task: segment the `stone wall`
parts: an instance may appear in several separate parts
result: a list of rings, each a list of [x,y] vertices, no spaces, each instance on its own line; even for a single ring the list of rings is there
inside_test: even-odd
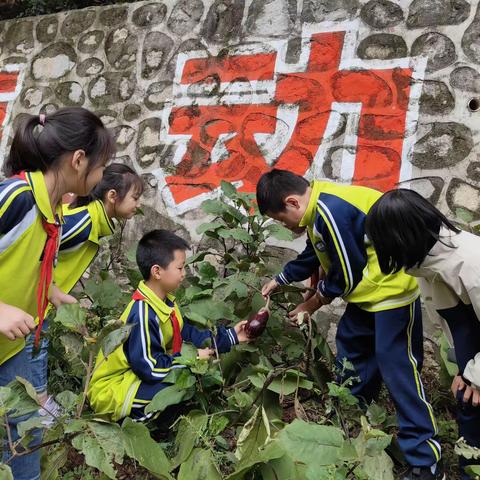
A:
[[[252,191],[260,174],[275,165],[306,174],[387,189],[402,181],[431,198],[448,214],[471,220],[480,219],[480,164],[475,147],[479,141],[480,95],[480,8],[475,0],[417,0],[409,1],[367,0],[167,0],[140,2],[67,12],[56,15],[0,22],[0,123],[3,127],[0,156],[4,156],[16,117],[22,113],[50,112],[63,105],[81,105],[96,111],[116,133],[120,160],[136,167],[146,178],[146,217],[136,220],[135,231],[152,225],[179,228],[189,237],[202,217],[198,207],[202,200],[216,194],[221,178],[234,182],[246,191]]]

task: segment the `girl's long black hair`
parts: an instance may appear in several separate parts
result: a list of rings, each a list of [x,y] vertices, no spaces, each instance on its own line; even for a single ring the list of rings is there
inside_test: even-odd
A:
[[[426,199],[416,192],[408,189],[397,189],[386,192],[371,208],[366,219],[366,232],[376,251],[381,271],[386,274],[396,272],[404,268],[411,268],[420,265],[424,260],[435,243],[442,240],[439,236],[441,225],[458,234],[460,230]]]
[[[45,172],[50,169],[57,169],[62,159],[64,154],[78,150],[84,150],[89,161],[88,170],[93,169],[96,165],[101,163],[105,164],[115,154],[116,148],[114,139],[111,133],[104,125],[98,116],[86,109],[79,107],[69,107],[60,109],[48,115],[34,115],[24,114],[21,118],[14,135],[8,156],[4,164],[3,171],[7,177],[18,174],[22,171],[40,171]]]
[[[103,201],[107,192],[111,190],[115,190],[117,194],[117,198],[121,201],[125,198],[130,189],[134,187],[138,196],[142,195],[144,188],[144,183],[141,177],[131,168],[125,164],[117,163],[112,163],[105,168],[102,179],[87,196],[79,197],[72,203],[71,208],[74,208],[87,205],[91,202],[98,199]]]

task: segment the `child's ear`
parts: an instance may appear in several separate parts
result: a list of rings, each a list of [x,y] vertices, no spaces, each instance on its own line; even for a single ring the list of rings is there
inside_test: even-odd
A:
[[[158,265],[153,265],[151,268],[150,273],[150,277],[153,279],[157,280],[161,279],[163,271],[163,269]]]
[[[284,203],[286,208],[297,209],[301,208],[300,207],[300,203],[298,199],[295,195],[290,195],[285,198]]]
[[[80,173],[83,173],[83,171],[88,163],[84,150],[75,150],[72,155],[70,164],[74,170]]]
[[[112,189],[110,189],[106,194],[106,200],[111,203],[114,204],[116,201],[118,196],[116,190]]]

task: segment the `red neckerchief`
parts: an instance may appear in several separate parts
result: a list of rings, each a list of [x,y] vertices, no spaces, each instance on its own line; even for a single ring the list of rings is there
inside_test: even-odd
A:
[[[170,317],[172,325],[173,334],[172,347],[172,354],[181,353],[182,343],[182,339],[180,327],[179,322],[174,309],[173,309]],[[137,289],[132,296],[132,300],[146,300],[146,297]]]
[[[37,311],[39,322],[35,334],[35,347],[38,347],[46,310],[49,303],[49,291],[51,284],[53,275],[53,271],[57,253],[60,227],[60,223],[57,221],[53,224],[48,222],[42,217],[42,226],[47,234],[47,238],[44,249],[40,272],[39,282],[37,288]],[[23,171],[16,175],[12,178],[18,178],[26,181],[26,173]]]

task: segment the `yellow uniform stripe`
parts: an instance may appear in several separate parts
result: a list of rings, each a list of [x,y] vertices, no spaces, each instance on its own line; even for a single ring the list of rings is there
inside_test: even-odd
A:
[[[422,390],[421,382],[419,374],[417,367],[417,363],[413,355],[412,350],[412,342],[411,342],[414,320],[414,307],[415,303],[411,303],[409,309],[410,318],[408,327],[407,331],[408,345],[407,347],[409,360],[412,366],[414,376],[416,384],[418,396],[426,406],[430,416],[434,430],[435,434],[437,434],[438,430],[436,422],[434,416],[433,410],[431,406],[424,397]],[[438,462],[440,459],[440,453],[434,443],[427,439],[427,442],[434,452],[435,456]]]
[[[334,242],[336,251],[340,260],[344,276],[346,288],[345,287],[344,294],[350,290],[350,284],[345,260],[334,230],[328,218],[321,209],[317,207],[318,212],[322,217],[324,221],[327,226],[331,236]]]
[[[1,207],[0,212],[0,217],[2,216],[9,207],[15,198],[20,194],[26,191],[31,189],[29,185],[25,185],[24,187],[21,187],[13,191],[7,198],[3,206]]]

